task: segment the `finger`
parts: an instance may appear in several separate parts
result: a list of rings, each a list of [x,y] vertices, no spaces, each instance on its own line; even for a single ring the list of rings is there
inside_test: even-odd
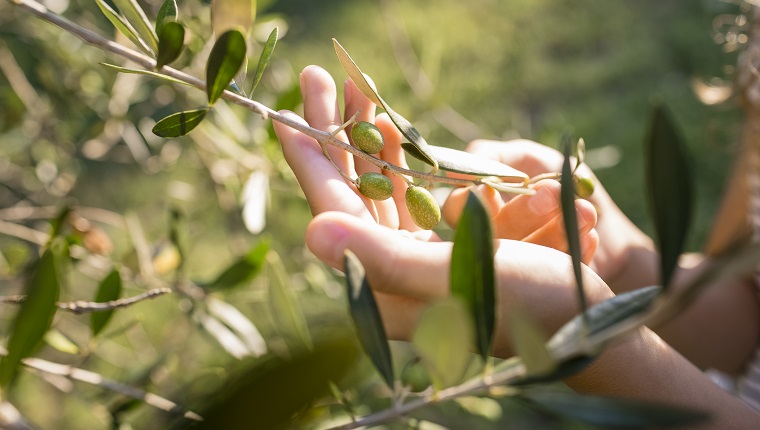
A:
[[[444,204],[442,208],[442,214],[444,219],[450,227],[455,228],[457,226],[468,197],[473,187],[457,188],[452,191]],[[476,192],[480,194],[492,219],[500,211],[504,203],[499,192],[488,186],[484,185],[475,186]]]
[[[425,302],[405,296],[388,294],[375,290],[374,295],[378,305],[386,335],[389,339],[407,341],[411,340],[414,330],[417,326],[421,313],[425,306]]]
[[[589,265],[593,259],[594,256],[599,245],[599,235],[597,229],[593,229],[587,234],[581,238],[581,259],[584,264]]]
[[[281,123],[273,122],[275,132],[282,146],[285,158],[295,175],[304,193],[314,215],[328,211],[342,211],[368,220],[372,219],[363,201],[345,181],[328,160],[324,156],[317,142],[310,137]],[[292,112],[282,111],[281,113],[296,121],[305,124],[305,121]]]
[[[523,241],[553,248],[565,252],[569,252],[566,237],[562,215],[560,214],[537,230],[522,239]],[[596,216],[596,212],[590,204],[583,200],[576,200],[576,210],[578,225],[578,234],[581,239],[591,231],[595,226],[597,220]]]
[[[535,195],[519,195],[511,199],[498,212],[494,220],[495,237],[500,238],[521,240],[546,224],[561,212],[560,201],[560,183],[553,180],[545,180],[537,182],[533,188]]]
[[[382,113],[376,117],[376,125],[384,136],[385,144],[384,148],[379,155],[383,160],[401,168],[408,169],[405,153],[401,145],[403,137],[386,113]],[[420,229],[413,221],[406,207],[405,194],[408,187],[407,181],[412,179],[409,177],[402,177],[390,172],[383,173],[390,178],[394,187],[394,191],[392,198],[395,203],[398,214],[398,228],[410,231],[416,231]]]
[[[371,123],[375,123],[375,105],[360,91],[352,80],[347,80],[344,87],[345,111],[345,117],[344,121],[346,121],[359,111],[356,121],[366,121]],[[360,175],[366,172],[375,172],[379,173],[380,169],[376,166],[362,159],[356,158],[354,159],[356,173]],[[346,131],[350,139],[352,129],[354,125],[348,126]]]
[[[305,67],[299,78],[304,105],[304,118],[311,127],[331,133],[342,125],[341,117],[337,103],[337,89],[334,81],[327,71],[314,65]],[[328,145],[327,152],[338,167],[345,173],[351,176],[354,172],[352,159],[346,152],[338,148]],[[348,142],[346,134],[342,131],[335,135],[340,140]]]
[[[562,154],[553,148],[531,141],[523,139],[517,139],[504,142],[488,140],[476,140],[469,143],[466,150],[474,154],[499,161],[526,173],[532,177],[543,173],[560,171],[563,160]]]
[[[365,268],[369,283],[375,290],[390,294],[398,294],[426,301],[447,296],[451,247],[451,242],[427,242],[414,240],[386,227],[366,222],[339,212],[328,212],[315,217],[308,226],[306,234],[306,244],[313,253],[324,262],[339,270],[343,270],[344,251],[348,249],[355,253]]]

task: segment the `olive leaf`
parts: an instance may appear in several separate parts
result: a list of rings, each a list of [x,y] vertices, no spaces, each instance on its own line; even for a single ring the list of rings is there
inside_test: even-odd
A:
[[[547,339],[546,334],[523,312],[516,310],[509,315],[510,325],[510,332],[512,336],[512,343],[517,354],[521,357],[526,369],[526,375],[529,377],[533,375],[545,375],[554,371],[557,367],[556,361],[549,350],[546,345]]]
[[[213,105],[230,83],[240,69],[244,62],[246,57],[246,42],[243,34],[239,31],[234,29],[225,32],[216,41],[212,49],[207,62],[206,79],[207,92],[209,104]]]
[[[204,287],[210,290],[218,290],[231,289],[251,280],[261,271],[266,260],[270,246],[268,241],[261,240],[245,254],[229,266],[217,276],[215,280]]]
[[[433,173],[438,170],[438,162],[435,158],[429,151],[429,145],[414,126],[406,119],[392,109],[379,95],[356,64],[351,58],[345,49],[340,45],[336,39],[333,39],[334,47],[338,58],[343,68],[356,85],[359,90],[371,101],[385,110],[394,124],[398,129],[411,143],[423,157],[427,163],[433,166]]]
[[[146,43],[140,38],[132,26],[103,0],[96,0],[96,3],[103,14],[114,26],[121,33],[136,46],[145,53],[149,55],[153,55],[153,53]]]
[[[580,239],[578,229],[577,213],[575,207],[575,188],[570,163],[570,145],[568,139],[564,138],[564,158],[561,173],[561,188],[560,192],[562,213],[569,253],[571,257],[572,264],[575,277],[581,315],[585,318],[586,304],[586,298],[583,285]]]
[[[158,51],[158,42],[156,34],[145,13],[136,0],[113,0],[115,5],[124,16],[129,24],[135,29],[136,33],[147,45],[154,53]]]
[[[293,339],[297,338],[306,349],[314,348],[307,321],[304,315],[296,293],[293,289],[290,279],[278,254],[270,252],[267,258],[272,275],[270,279],[269,292],[269,304],[273,318],[280,334],[287,339]]]
[[[94,302],[106,302],[116,300],[120,297],[122,289],[122,281],[120,273],[117,269],[113,269],[101,282],[96,293]],[[114,309],[91,313],[90,323],[92,335],[97,336],[105,327],[112,317]]]
[[[159,10],[157,14],[155,29],[157,35],[159,35],[159,41],[162,31],[163,27],[166,23],[176,21],[179,14],[177,5],[176,0],[165,0]]]
[[[498,161],[480,157],[471,153],[450,148],[431,145],[427,145],[428,154],[437,160],[440,169],[455,172],[479,176],[493,176],[501,178],[517,180],[521,183],[528,178],[528,175],[520,171]],[[417,146],[406,142],[402,144],[402,148],[414,157],[424,162],[428,162],[424,154],[420,152]]]
[[[158,136],[166,138],[178,137],[186,135],[200,124],[208,113],[208,108],[180,112],[167,116],[156,123],[151,131]]]
[[[666,426],[680,426],[702,422],[709,418],[709,414],[697,410],[648,402],[606,397],[585,395],[569,392],[532,390],[523,393],[519,396],[540,408],[563,417],[569,418],[605,428],[648,428]]]
[[[177,59],[182,51],[184,43],[185,29],[181,24],[174,22],[167,22],[162,28],[159,34],[158,52],[156,60],[156,68],[159,69],[165,65],[170,63]]]
[[[585,140],[580,137],[576,145],[575,150],[576,163],[573,169],[573,174],[585,161],[585,152],[586,154]]]
[[[268,64],[274,50],[278,37],[278,27],[274,27],[269,36],[261,54],[258,63],[254,76],[249,94],[251,96],[259,83]]]
[[[14,378],[21,360],[32,353],[50,327],[57,309],[56,305],[61,287],[62,277],[62,266],[68,257],[68,249],[60,240],[50,246],[33,266],[31,275],[25,287],[26,299],[21,305],[13,321],[10,337],[7,344],[7,355],[0,359],[0,387],[7,387]]]
[[[691,221],[693,186],[693,180],[685,146],[668,113],[662,104],[654,104],[648,132],[645,144],[646,175],[650,208],[655,229],[660,259],[661,280],[663,287],[667,289],[685,243]]]
[[[394,371],[390,349],[380,314],[373,294],[365,275],[365,270],[358,258],[350,251],[346,249],[344,257],[344,267],[347,285],[350,314],[355,326],[357,334],[363,349],[389,388],[393,391],[394,383]]]
[[[164,74],[146,70],[135,69],[122,67],[107,63],[101,62],[99,64],[115,70],[122,73],[135,74],[140,74],[149,76],[165,80],[170,82],[184,85],[191,86],[191,85],[185,82]]]
[[[471,360],[469,349],[474,340],[474,330],[465,305],[456,297],[450,297],[431,305],[423,312],[413,337],[413,343],[422,360],[435,387],[440,390],[454,385],[460,382],[468,367]]]
[[[465,305],[474,324],[476,333],[476,347],[484,361],[490,352],[496,317],[495,275],[494,262],[493,236],[490,217],[486,208],[480,197],[474,191],[469,193],[454,237],[452,252],[450,274],[450,287],[452,296],[460,298]]]

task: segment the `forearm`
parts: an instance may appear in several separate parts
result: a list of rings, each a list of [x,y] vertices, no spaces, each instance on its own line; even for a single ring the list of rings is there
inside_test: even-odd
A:
[[[698,409],[708,412],[712,417],[711,421],[699,428],[711,429],[740,428],[758,428],[760,424],[760,415],[737,398],[725,392],[709,379],[696,367],[670,347],[651,330],[643,329],[641,331],[618,344],[610,347],[588,368],[567,380],[567,384],[576,391],[583,393],[652,401]]]

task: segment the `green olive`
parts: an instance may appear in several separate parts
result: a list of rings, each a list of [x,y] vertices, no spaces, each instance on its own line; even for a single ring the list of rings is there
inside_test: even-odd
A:
[[[361,175],[357,180],[357,186],[362,195],[374,200],[386,200],[392,196],[394,189],[393,185],[390,179],[384,175],[379,173],[369,172]]]
[[[417,357],[407,362],[402,371],[401,376],[401,381],[404,386],[409,387],[410,391],[415,393],[424,391],[431,385],[431,381],[427,371],[424,366],[419,357]]]
[[[372,154],[380,153],[384,146],[384,139],[382,134],[378,128],[373,124],[369,122],[362,121],[356,123],[351,130],[351,136],[354,146],[367,153]]]
[[[430,192],[426,189],[421,187],[412,185],[406,191],[405,195],[406,205],[413,221],[417,226],[428,230],[433,228],[441,221],[441,213],[440,208]]]
[[[593,193],[595,188],[595,184],[593,179],[589,177],[574,176],[573,179],[575,187],[575,191],[578,196],[584,199],[589,198]]]

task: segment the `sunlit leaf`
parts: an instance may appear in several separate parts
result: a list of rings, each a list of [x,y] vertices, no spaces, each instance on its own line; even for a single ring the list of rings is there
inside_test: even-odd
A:
[[[257,243],[249,252],[238,259],[217,276],[217,278],[206,286],[206,288],[220,290],[233,288],[243,284],[249,281],[259,274],[266,260],[267,254],[269,250],[269,242],[262,240]]]
[[[344,260],[350,314],[354,323],[359,339],[364,351],[370,359],[390,389],[393,390],[394,373],[391,354],[381,317],[371,288],[365,276],[365,270],[358,258],[351,252],[346,250]]]
[[[521,397],[528,400],[540,408],[558,415],[605,428],[647,428],[693,424],[707,420],[710,415],[701,411],[656,403],[604,397],[583,395],[571,392],[547,391],[540,391],[536,390],[523,393]]]
[[[184,136],[190,132],[200,124],[208,113],[209,109],[205,108],[201,109],[180,112],[167,116],[156,123],[151,131],[158,136],[166,138],[170,138]]]
[[[278,331],[285,339],[299,339],[300,343],[308,349],[312,348],[313,344],[307,321],[305,317],[296,293],[293,289],[290,279],[278,255],[273,252],[269,252],[267,260],[269,261],[272,274],[269,286],[269,306]]]
[[[469,192],[454,238],[451,263],[450,287],[452,295],[460,298],[466,306],[475,327],[477,350],[485,360],[489,354],[495,325],[496,313],[495,281],[493,235],[490,217],[484,204],[475,192]]]
[[[278,38],[278,27],[275,27],[270,34],[261,54],[258,63],[254,76],[251,88],[249,94],[252,95],[260,81],[272,55]]]
[[[357,352],[352,341],[345,336],[316,341],[312,351],[293,351],[287,359],[279,355],[271,355],[247,361],[237,368],[232,370],[228,379],[219,389],[204,398],[200,411],[203,421],[193,425],[192,429],[205,430],[247,428],[268,429],[305,428],[295,421],[297,413],[302,412],[316,400],[329,391],[330,381],[341,380],[351,368],[357,356]],[[187,423],[180,423],[175,429],[187,428]]]
[[[413,343],[427,369],[435,387],[440,390],[451,386],[460,382],[471,360],[471,355],[469,351],[474,342],[474,330],[465,305],[455,296],[432,304],[423,312],[413,337]]]
[[[521,357],[526,369],[527,375],[543,375],[552,372],[558,366],[546,345],[548,338],[532,320],[525,314],[519,311],[511,312],[509,319],[512,342],[517,354]]]
[[[208,314],[204,311],[198,309],[193,312],[193,318],[199,323],[206,333],[215,339],[224,350],[237,359],[241,359],[255,355],[242,340],[227,326],[217,318]]]
[[[80,352],[80,348],[70,339],[58,330],[54,328],[52,328],[45,333],[44,338],[45,343],[57,350],[65,353],[75,355]]]
[[[177,20],[179,15],[178,8],[176,0],[165,0],[159,10],[157,14],[155,30],[157,35],[159,35],[159,40],[164,25],[169,22],[173,22]]]
[[[571,258],[579,300],[580,313],[585,316],[586,304],[586,298],[583,285],[580,238],[578,229],[577,214],[575,207],[575,188],[572,171],[570,164],[570,145],[568,140],[564,138],[564,159],[561,171],[561,188],[560,192],[562,213],[569,253]]]
[[[550,340],[547,345],[555,357],[564,355],[565,351],[573,350],[587,335],[592,335],[629,319],[640,316],[647,311],[660,292],[660,287],[651,286],[622,293],[614,297],[589,308],[586,313],[588,324],[587,333],[584,329],[584,321],[581,315],[575,317],[558,330]]]
[[[217,40],[213,47],[208,59],[206,74],[207,93],[209,104],[214,104],[228,86],[243,64],[246,57],[246,43],[245,38],[241,32],[233,29],[222,34]]]
[[[182,51],[184,44],[185,29],[181,24],[174,22],[168,22],[162,27],[162,31],[159,35],[158,52],[156,62],[156,68],[159,69],[163,66],[172,62],[177,59]]]
[[[428,153],[437,160],[440,169],[455,172],[479,176],[492,176],[520,181],[521,183],[528,178],[527,174],[520,171],[498,161],[481,157],[471,153],[450,148],[428,145]],[[428,162],[424,155],[420,152],[416,146],[406,142],[401,144],[404,150],[414,157],[424,162]]]
[[[227,31],[234,29],[238,29],[244,34],[248,34],[254,19],[256,12],[256,0],[211,0],[211,23],[214,34],[220,35]]]
[[[206,297],[206,303],[210,314],[235,332],[240,340],[247,348],[251,353],[252,356],[257,357],[261,356],[267,352],[266,342],[254,324],[234,306],[210,295]]]
[[[244,186],[240,198],[243,204],[242,216],[245,227],[252,234],[256,235],[262,232],[266,225],[266,213],[269,190],[269,175],[260,169],[251,173]]]
[[[5,387],[12,381],[16,373],[20,361],[32,353],[50,327],[57,309],[56,305],[61,287],[62,275],[62,265],[68,257],[68,248],[56,245],[48,248],[35,264],[30,278],[25,287],[26,299],[21,305],[12,323],[10,338],[7,344],[7,355],[0,359],[0,386]]]
[[[359,90],[371,101],[384,109],[396,127],[416,148],[428,164],[432,165],[434,172],[438,170],[438,162],[435,158],[429,151],[429,145],[414,126],[406,119],[392,109],[379,95],[344,48],[340,45],[336,39],[333,39],[334,47],[338,58],[343,68],[356,85]]]
[[[145,13],[136,0],[112,0],[121,13],[126,19],[129,24],[134,28],[137,34],[147,45],[154,53],[157,52],[158,42],[156,34]]]
[[[101,282],[96,293],[94,300],[96,302],[107,302],[116,300],[121,296],[122,286],[122,281],[120,273],[117,269],[113,269]],[[113,315],[114,309],[91,313],[90,324],[93,337],[98,335],[105,327]]]
[[[147,54],[152,55],[153,53],[148,46],[140,38],[130,24],[115,11],[103,0],[96,0],[96,3],[104,15],[116,28],[123,35],[141,50]]]
[[[658,104],[653,107],[653,111],[645,144],[646,175],[650,208],[655,229],[660,259],[661,280],[663,288],[667,289],[670,283],[679,258],[684,246],[687,236],[692,214],[693,179],[685,146],[669,115],[664,106]]]
[[[98,64],[100,64],[115,70],[119,72],[133,74],[140,74],[149,76],[165,80],[170,82],[184,85],[191,86],[191,85],[185,82],[164,74],[146,70],[135,69],[122,67],[102,62]]]

